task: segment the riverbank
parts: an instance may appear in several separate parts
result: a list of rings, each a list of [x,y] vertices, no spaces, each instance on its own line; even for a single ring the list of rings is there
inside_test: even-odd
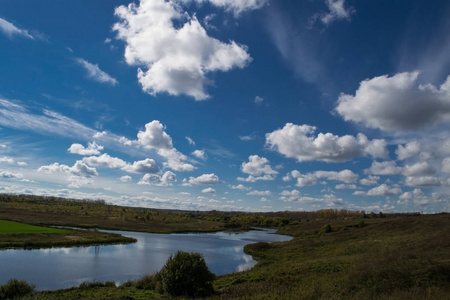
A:
[[[450,299],[450,241],[447,237],[450,229],[450,214],[445,214],[351,220],[333,220],[301,221],[298,225],[286,227],[283,231],[295,237],[291,241],[272,243],[258,243],[246,246],[245,250],[259,260],[256,266],[247,271],[220,276],[214,281],[215,294],[207,299],[406,299]],[[39,292],[25,299],[173,299],[169,296],[159,294],[151,284],[151,275],[116,287],[114,283],[86,283],[77,288],[64,290]]]

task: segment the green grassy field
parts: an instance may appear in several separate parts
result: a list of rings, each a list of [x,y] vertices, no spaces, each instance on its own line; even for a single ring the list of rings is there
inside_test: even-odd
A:
[[[40,234],[45,233],[66,234],[71,231],[67,230],[54,228],[37,226],[27,224],[4,220],[0,220],[0,234]]]

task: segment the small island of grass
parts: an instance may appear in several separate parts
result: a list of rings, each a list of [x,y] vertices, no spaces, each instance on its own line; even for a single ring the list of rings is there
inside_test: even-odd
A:
[[[86,230],[64,229],[48,227],[38,226],[22,223],[4,220],[0,220],[0,249],[11,248],[44,248],[57,247],[82,246],[104,244],[131,243],[137,240],[116,234],[101,232],[94,230]]]

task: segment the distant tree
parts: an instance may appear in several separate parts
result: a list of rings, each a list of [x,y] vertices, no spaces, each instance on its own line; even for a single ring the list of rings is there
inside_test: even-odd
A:
[[[174,296],[199,297],[207,296],[213,293],[212,281],[216,278],[214,274],[210,272],[202,255],[198,253],[191,253],[179,251],[174,255],[169,258],[164,266],[157,275],[161,283],[163,292],[167,293]]]

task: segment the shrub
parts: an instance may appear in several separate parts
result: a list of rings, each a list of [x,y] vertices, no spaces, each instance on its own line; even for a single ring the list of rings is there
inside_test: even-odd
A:
[[[35,285],[27,283],[25,280],[19,280],[14,278],[12,279],[11,279],[5,284],[0,287],[0,299],[14,299],[18,298],[34,293],[35,289]]]
[[[323,228],[323,233],[327,233],[332,232],[332,228],[330,224],[326,224]]]
[[[84,281],[86,282],[82,282],[79,286],[79,288],[83,290],[87,290],[96,288],[111,287],[116,287],[116,283],[113,281],[99,282],[101,281],[92,281],[94,282]]]
[[[151,290],[155,290],[157,286],[158,281],[158,277],[155,273],[155,275],[145,275],[141,278],[134,281],[133,285],[137,288],[140,289]]]
[[[216,278],[214,274],[210,272],[203,257],[200,253],[191,253],[179,251],[174,256],[170,256],[166,263],[159,273],[155,275],[160,280],[163,292],[176,296],[200,297],[209,295],[213,293],[212,281]]]

